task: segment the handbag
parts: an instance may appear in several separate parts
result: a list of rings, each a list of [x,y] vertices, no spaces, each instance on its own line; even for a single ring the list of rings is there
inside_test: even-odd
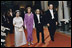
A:
[[[23,31],[23,27],[21,27],[20,29],[19,27],[19,32],[22,32]]]

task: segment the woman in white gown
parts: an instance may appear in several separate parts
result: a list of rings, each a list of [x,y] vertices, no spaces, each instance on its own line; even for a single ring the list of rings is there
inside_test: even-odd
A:
[[[22,17],[19,16],[20,12],[19,14],[19,10],[17,10],[16,13],[16,17],[13,18],[13,22],[15,33],[15,47],[22,46],[20,45],[25,45],[27,43],[24,31],[23,26],[23,22]]]

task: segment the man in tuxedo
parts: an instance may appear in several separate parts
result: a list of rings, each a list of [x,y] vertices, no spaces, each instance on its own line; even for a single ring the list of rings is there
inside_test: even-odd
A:
[[[44,40],[44,36],[43,23],[43,17],[40,13],[40,10],[38,9],[36,9],[36,11],[34,15],[34,17],[35,25],[37,34],[38,44],[39,42],[39,35],[40,31],[42,35],[42,43],[46,44],[45,43]]]
[[[8,28],[8,24],[7,17],[5,12],[2,12],[2,14],[1,19],[2,17],[1,22],[1,26],[3,26],[7,28]],[[8,33],[5,29],[6,33],[7,36],[8,34]]]
[[[21,8],[20,10],[20,14],[23,20],[24,20],[25,10],[25,8]]]
[[[55,13],[53,9],[53,5],[51,4],[50,3],[49,8],[45,13],[45,18],[46,24],[48,27],[48,29],[50,33],[51,40],[54,41],[54,35],[56,30],[57,20],[57,15],[55,15]]]
[[[10,32],[8,33],[12,34],[13,32],[13,15],[12,11],[8,11],[7,14],[7,16],[8,28],[10,28]]]
[[[13,11],[10,7],[9,12],[11,17],[14,18],[15,16]]]
[[[1,19],[2,23],[1,25],[5,27],[7,27],[8,22],[7,21],[6,13],[4,12],[2,12],[2,21]]]

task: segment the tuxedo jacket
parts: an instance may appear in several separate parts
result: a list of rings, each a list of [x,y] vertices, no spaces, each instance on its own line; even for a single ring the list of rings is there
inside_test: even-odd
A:
[[[55,11],[53,11],[54,17],[53,21],[52,18],[52,16],[50,12],[50,10],[47,10],[44,15],[45,16],[44,20],[45,18],[45,25],[49,24],[47,23],[52,24],[52,21],[56,22],[58,21],[58,18]]]
[[[35,27],[37,27],[39,23],[38,24],[38,19],[36,14],[34,14],[34,17]],[[40,14],[40,17],[39,15],[41,25],[43,26],[44,22],[43,16]]]
[[[6,15],[4,19],[4,16],[2,16],[2,23],[1,21],[2,25],[2,26],[7,27],[8,21],[7,23],[7,19]]]
[[[7,16],[7,20],[9,23],[8,22],[8,27],[11,27],[12,29],[13,25],[13,17],[11,16]]]

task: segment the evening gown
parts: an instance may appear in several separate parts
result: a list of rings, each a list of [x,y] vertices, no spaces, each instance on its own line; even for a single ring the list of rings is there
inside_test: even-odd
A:
[[[27,40],[28,42],[32,42],[33,40],[32,34],[33,30],[33,25],[34,19],[33,15],[34,16],[32,12],[29,17],[27,12],[25,15],[24,22],[24,27],[26,24],[27,32]]]
[[[19,27],[22,27],[23,29],[23,21],[21,17],[15,17],[13,20],[13,24],[15,24],[14,28],[15,32],[15,47],[22,46],[20,45],[24,45],[28,42],[26,42],[26,38],[25,35],[24,30],[21,32],[19,32]]]

